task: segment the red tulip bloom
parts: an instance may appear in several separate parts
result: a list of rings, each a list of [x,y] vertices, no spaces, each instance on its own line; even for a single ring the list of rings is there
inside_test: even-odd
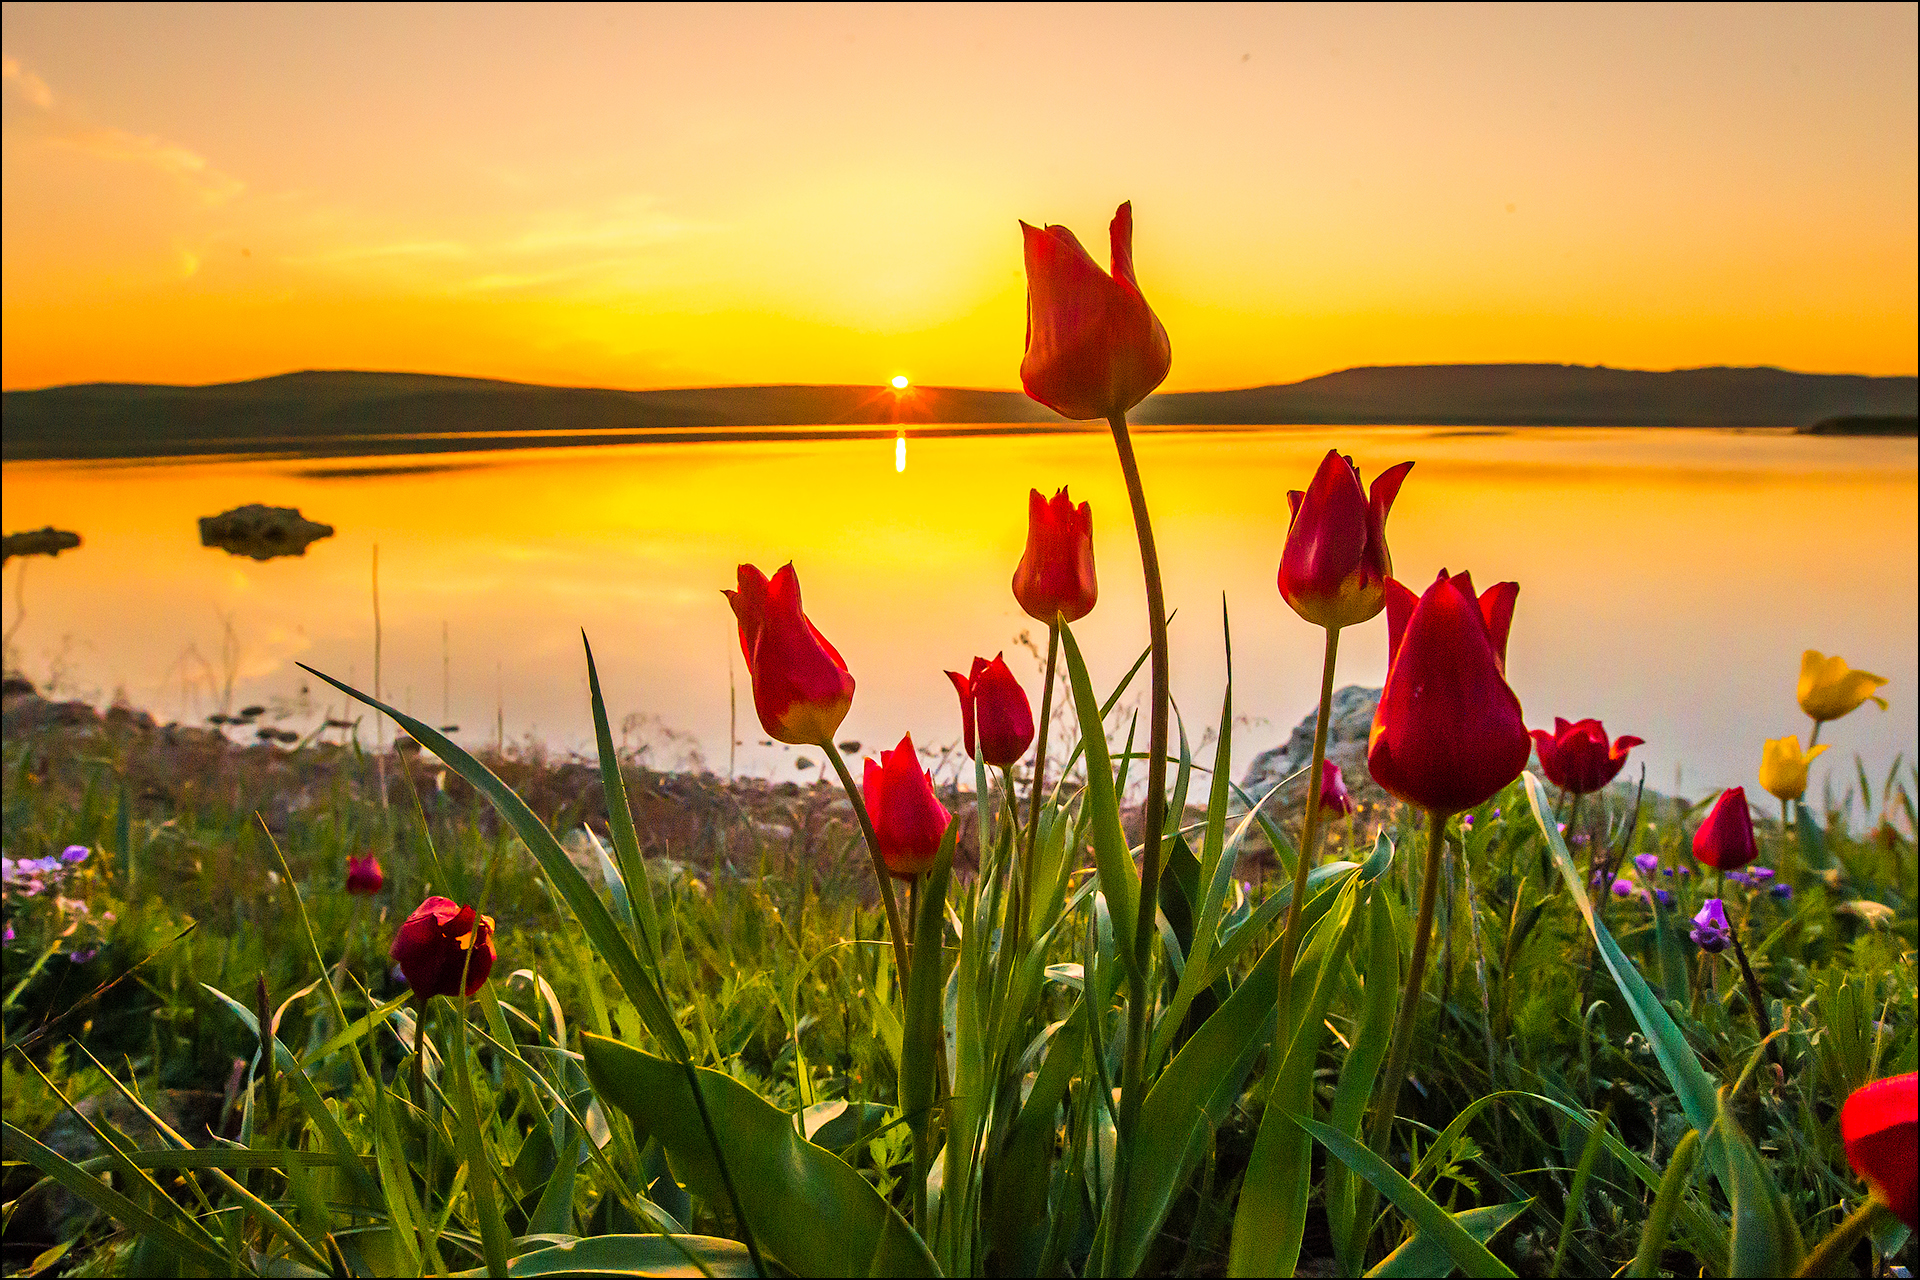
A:
[[[907,878],[931,867],[952,817],[935,796],[930,775],[921,768],[909,733],[894,750],[882,752],[879,763],[868,757],[864,764],[863,794],[885,864],[893,875]]]
[[[1747,801],[1742,787],[1732,787],[1722,793],[1706,819],[1693,835],[1692,852],[1697,861],[1721,871],[1735,871],[1756,860],[1759,854]]]
[[[1028,540],[1012,582],[1014,596],[1028,615],[1051,626],[1057,613],[1070,623],[1089,613],[1098,599],[1092,547],[1090,505],[1084,502],[1075,508],[1064,485],[1050,500],[1043,498],[1038,490],[1030,490]]]
[[[401,925],[390,948],[390,958],[398,964],[410,987],[422,1000],[437,995],[472,995],[486,981],[495,960],[492,917],[479,915],[473,906],[459,906],[446,897],[435,896],[425,899]]]
[[[1321,814],[1344,817],[1357,812],[1357,807],[1345,787],[1342,772],[1338,764],[1330,760],[1323,760],[1320,793]]]
[[[1591,718],[1572,723],[1556,716],[1554,731],[1534,730],[1531,735],[1537,747],[1542,769],[1550,780],[1562,789],[1577,794],[1587,794],[1601,789],[1615,778],[1623,768],[1631,748],[1643,744],[1643,740],[1632,736],[1622,736],[1609,745],[1602,721]]]
[[[1028,289],[1028,325],[1021,377],[1027,395],[1069,419],[1082,420],[1123,415],[1161,383],[1171,367],[1169,336],[1140,293],[1133,269],[1131,205],[1120,205],[1110,227],[1112,273],[1103,272],[1070,231],[1062,226],[1033,227],[1022,222]]]
[[[384,883],[382,868],[373,854],[369,853],[365,858],[348,857],[346,888],[350,894],[369,895],[377,893]]]
[[[790,562],[769,579],[750,563],[738,566],[738,591],[724,591],[738,620],[740,644],[749,669],[756,711],[765,732],[779,741],[799,745],[829,745],[850,707],[855,683],[840,655],[803,614],[798,576]]]
[[[1370,735],[1367,764],[1374,781],[1403,801],[1446,816],[1480,805],[1518,777],[1529,759],[1532,744],[1524,726],[1520,704],[1505,678],[1505,650],[1518,585],[1507,581],[1476,597],[1468,573],[1450,576],[1443,570],[1420,598],[1394,579],[1387,580],[1390,668]]]
[[[996,766],[1010,766],[1021,758],[1034,739],[1035,727],[1028,697],[1005,663],[1003,653],[991,661],[975,657],[968,677],[951,670],[946,672],[958,693],[962,712],[965,745],[968,755]]]
[[[1385,603],[1385,586],[1392,572],[1384,531],[1386,517],[1412,462],[1401,463],[1375,477],[1370,493],[1362,490],[1360,475],[1351,459],[1329,450],[1306,492],[1289,491],[1290,523],[1278,576],[1279,591],[1290,606],[1305,620],[1321,627],[1336,628],[1364,623],[1380,613]]]
[[[1840,1124],[1847,1157],[1855,1172],[1872,1186],[1876,1194],[1910,1230],[1920,1231],[1920,1150],[1915,1139],[1920,1126],[1920,1078],[1913,1072],[1873,1082],[1851,1093],[1842,1108]]]

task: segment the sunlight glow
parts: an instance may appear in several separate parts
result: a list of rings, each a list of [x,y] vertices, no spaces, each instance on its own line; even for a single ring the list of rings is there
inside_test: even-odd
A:
[[[895,458],[894,462],[896,473],[903,473],[906,465],[906,440],[904,434],[896,436]]]
[[[904,391],[909,385],[909,379],[904,375],[895,375],[890,380],[893,388],[897,391]]]

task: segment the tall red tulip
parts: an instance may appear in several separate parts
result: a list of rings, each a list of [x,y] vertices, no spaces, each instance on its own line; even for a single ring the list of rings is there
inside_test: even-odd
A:
[[[1532,744],[1523,723],[1521,707],[1505,678],[1505,650],[1518,584],[1498,583],[1476,598],[1468,573],[1450,576],[1444,570],[1420,598],[1394,579],[1386,583],[1391,664],[1371,731],[1367,761],[1373,779],[1398,798],[1443,817],[1480,805],[1518,777],[1530,757]]]
[[[1071,623],[1090,613],[1098,597],[1091,538],[1091,506],[1083,501],[1076,509],[1065,485],[1049,501],[1036,490],[1030,490],[1028,535],[1025,550],[1011,582],[1014,596],[1028,615],[1050,625],[1058,613]]]
[[[999,767],[1011,766],[1023,756],[1034,739],[1035,727],[1028,697],[1005,663],[1003,653],[991,661],[974,657],[969,675],[946,671],[960,698],[965,745],[968,755]]]
[[[909,733],[893,750],[882,752],[879,763],[868,757],[864,765],[863,794],[886,867],[894,876],[908,877],[931,868],[952,817],[935,796],[930,775],[921,768]]]
[[[738,566],[738,590],[725,592],[737,619],[741,647],[749,669],[756,712],[765,731],[779,741],[800,745],[829,745],[849,709],[856,684],[841,656],[804,615],[797,574],[790,562],[769,579],[750,563]]]
[[[349,856],[345,888],[350,894],[369,895],[377,893],[384,883],[383,871],[375,855],[370,852],[363,859]]]
[[[1842,1108],[1840,1124],[1847,1157],[1855,1172],[1870,1184],[1895,1215],[1912,1230],[1920,1232],[1920,1107],[1920,1077],[1913,1072],[1873,1082],[1851,1093]]]
[[[1029,293],[1026,347],[1020,373],[1028,396],[1070,419],[1085,420],[1124,414],[1162,382],[1170,369],[1171,345],[1165,330],[1142,296],[1133,270],[1131,205],[1121,204],[1110,226],[1111,274],[1103,272],[1068,228],[1052,225],[1039,229],[1022,222]]]
[[[1735,871],[1756,860],[1759,852],[1743,787],[1732,787],[1722,793],[1702,825],[1695,831],[1692,841],[1692,852],[1697,861],[1721,871]]]
[[[426,898],[400,926],[389,951],[416,995],[423,1000],[436,995],[471,995],[485,982],[495,961],[492,917],[479,915],[473,906],[461,906],[440,895]]]
[[[1542,768],[1549,780],[1566,791],[1576,794],[1587,794],[1601,789],[1615,778],[1624,766],[1631,748],[1644,744],[1643,740],[1632,736],[1622,736],[1609,745],[1602,721],[1591,718],[1572,723],[1556,716],[1554,732],[1535,730],[1530,734],[1536,745]]]
[[[1289,491],[1290,522],[1278,576],[1279,591],[1290,606],[1306,621],[1329,629],[1357,625],[1377,616],[1384,606],[1386,583],[1393,573],[1384,531],[1387,514],[1413,462],[1400,464],[1376,476],[1369,492],[1362,489],[1360,475],[1352,460],[1331,449],[1322,461],[1307,491]]]

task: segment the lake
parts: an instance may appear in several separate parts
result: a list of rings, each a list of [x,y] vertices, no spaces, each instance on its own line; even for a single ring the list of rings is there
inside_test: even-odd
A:
[[[370,690],[374,678],[372,564],[378,546],[383,691],[471,745],[533,737],[565,751],[591,744],[580,630],[592,638],[614,724],[656,764],[727,768],[730,672],[740,691],[737,769],[792,778],[806,750],[763,746],[724,597],[738,562],[798,565],[809,615],[846,657],[859,687],[842,735],[877,750],[911,729],[918,744],[949,744],[960,735],[955,697],[942,671],[1001,650],[1037,700],[1045,632],[1017,609],[1008,582],[1024,545],[1027,489],[1065,485],[1093,506],[1100,605],[1076,628],[1098,683],[1116,680],[1145,643],[1143,592],[1126,498],[1108,437],[1093,433],[909,440],[900,471],[892,439],[718,442],[385,457],[4,464],[6,529],[77,529],[80,549],[7,564],[8,655],[34,679],[101,703],[118,695],[165,718],[199,721],[223,705],[272,704],[300,731],[346,710],[293,665],[297,659]],[[1290,427],[1228,431],[1153,430],[1137,439],[1174,618],[1174,692],[1195,742],[1217,716],[1224,670],[1220,600],[1232,609],[1237,771],[1313,709],[1322,637],[1285,607],[1274,586],[1291,488],[1303,488],[1328,446],[1351,453],[1367,478],[1401,459],[1417,459],[1388,526],[1397,577],[1422,589],[1440,568],[1521,583],[1508,670],[1532,726],[1589,716],[1644,739],[1649,786],[1689,793],[1754,780],[1763,739],[1808,730],[1793,693],[1802,649],[1817,648],[1891,679],[1886,713],[1869,705],[1822,734],[1835,747],[1814,769],[1844,785],[1858,751],[1878,785],[1896,751],[1915,758],[1920,491],[1915,440],[1817,438],[1767,431]],[[252,501],[292,507],[338,530],[299,556],[259,563],[200,545],[196,520]],[[1339,682],[1378,685],[1385,674],[1383,619],[1342,634]]]

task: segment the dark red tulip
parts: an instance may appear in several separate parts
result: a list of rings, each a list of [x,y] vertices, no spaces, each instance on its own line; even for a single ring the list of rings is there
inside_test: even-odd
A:
[[[1031,706],[1025,693],[999,654],[991,662],[975,657],[968,677],[951,670],[946,672],[959,696],[963,720],[964,739],[968,755],[995,766],[1009,766],[1019,760],[1033,741],[1035,729]]]
[[[1403,801],[1445,816],[1480,805],[1518,777],[1530,757],[1532,744],[1524,725],[1519,701],[1505,680],[1505,649],[1518,585],[1500,582],[1476,599],[1468,573],[1450,576],[1443,570],[1420,598],[1394,579],[1386,583],[1390,650],[1388,675],[1371,731],[1367,761],[1373,780]]]
[[[1548,779],[1565,790],[1577,794],[1587,794],[1601,789],[1615,778],[1624,766],[1631,748],[1643,744],[1643,740],[1632,736],[1622,736],[1609,745],[1602,721],[1591,718],[1572,723],[1556,716],[1554,732],[1535,730],[1530,734],[1536,745],[1542,768]]]
[[[1090,504],[1073,505],[1065,485],[1048,501],[1036,490],[1030,490],[1028,535],[1026,547],[1012,582],[1014,596],[1028,615],[1051,626],[1057,613],[1070,623],[1090,613],[1098,597],[1091,538]]]
[[[370,895],[377,893],[385,882],[382,870],[374,854],[370,853],[364,858],[349,857],[345,889],[351,894]]]
[[[1393,572],[1384,532],[1387,514],[1413,462],[1402,463],[1376,476],[1370,493],[1362,490],[1360,474],[1350,459],[1331,449],[1322,461],[1307,491],[1289,491],[1290,523],[1278,576],[1279,591],[1290,606],[1306,621],[1322,627],[1336,628],[1360,624],[1380,614],[1385,602],[1385,585]]]
[[[1322,778],[1320,790],[1321,812],[1323,816],[1349,816],[1357,811],[1357,806],[1347,791],[1340,766],[1331,760],[1324,760],[1322,766]]]
[[[479,915],[474,907],[458,905],[448,898],[437,896],[426,898],[401,925],[390,948],[390,958],[398,964],[410,987],[422,1000],[436,995],[472,995],[487,979],[495,960],[492,917]]]
[[[1875,1192],[1910,1230],[1920,1231],[1920,1151],[1916,1139],[1920,1126],[1920,1079],[1913,1072],[1876,1081],[1853,1092],[1842,1107],[1840,1124],[1847,1157],[1855,1172],[1872,1186]]]
[[[1692,852],[1697,861],[1721,871],[1735,871],[1757,859],[1759,852],[1743,787],[1732,787],[1722,793],[1702,825],[1695,831],[1692,841]]]
[[[795,745],[829,745],[850,707],[855,683],[840,655],[804,615],[797,574],[790,562],[769,579],[750,563],[738,566],[738,591],[724,591],[738,620],[740,644],[748,666],[756,711],[764,730],[774,739]]]
[[[863,795],[885,864],[893,875],[905,878],[926,870],[933,864],[944,835],[953,818],[935,796],[930,775],[921,768],[909,733],[894,750],[883,751],[879,762],[869,758],[864,763]]]
[[[1070,231],[1062,226],[1033,227],[1022,222],[1028,287],[1028,324],[1021,376],[1027,395],[1067,418],[1081,420],[1123,415],[1163,381],[1171,366],[1170,342],[1165,330],[1142,297],[1133,269],[1131,205],[1121,204],[1110,226],[1111,274],[1103,272]]]

